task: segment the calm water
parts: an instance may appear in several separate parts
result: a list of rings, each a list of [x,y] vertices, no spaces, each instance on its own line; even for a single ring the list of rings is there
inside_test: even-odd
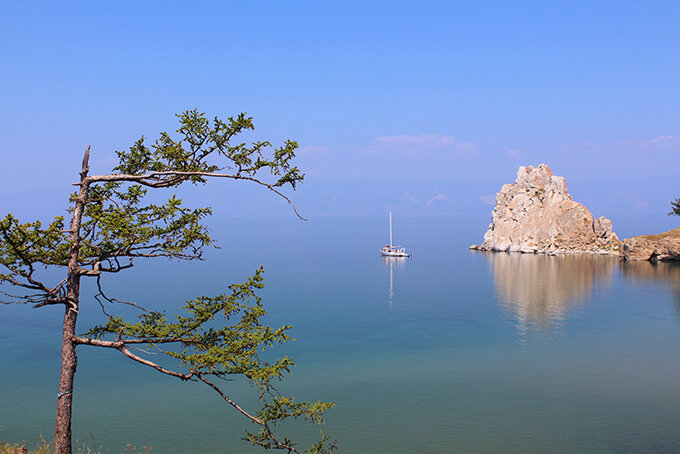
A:
[[[321,219],[308,222],[262,223],[234,222],[215,225],[215,234],[224,248],[210,253],[206,262],[143,264],[132,274],[113,277],[107,285],[111,293],[154,307],[176,308],[193,295],[220,293],[229,283],[241,280],[261,264],[265,264],[267,284],[263,293],[271,324],[293,323],[296,341],[278,350],[294,357],[298,365],[281,390],[305,399],[335,400],[337,407],[329,414],[324,431],[339,439],[343,453],[585,453],[680,453],[680,266],[623,263],[603,257],[552,257],[468,252],[467,245],[480,240],[486,225],[433,217],[420,222],[395,218],[395,237],[415,255],[409,259],[382,259],[377,251],[387,239],[386,219]],[[108,453],[119,454],[127,443],[151,447],[157,453],[225,453],[260,452],[239,439],[248,424],[198,383],[182,383],[127,361],[115,352],[80,347],[74,411],[74,435],[79,440],[105,446]],[[0,438],[33,443],[41,433],[52,436],[56,387],[61,311],[51,308],[35,312],[23,307],[0,307]],[[227,387],[232,396],[250,405],[248,384],[236,380]],[[81,328],[98,319],[95,305],[81,311]],[[291,434],[304,439],[318,432],[295,427]]]

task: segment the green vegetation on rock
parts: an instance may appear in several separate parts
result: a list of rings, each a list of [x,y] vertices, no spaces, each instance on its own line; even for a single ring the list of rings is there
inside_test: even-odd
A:
[[[670,215],[680,216],[680,198],[676,199],[676,200],[671,202],[671,206],[672,208],[671,212],[667,214]]]

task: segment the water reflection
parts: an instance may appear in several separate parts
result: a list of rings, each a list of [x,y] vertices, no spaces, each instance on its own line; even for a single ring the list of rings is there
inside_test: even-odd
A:
[[[523,337],[530,332],[547,334],[561,327],[568,314],[591,298],[593,288],[597,286],[610,285],[614,271],[618,262],[616,258],[584,255],[554,256],[512,253],[487,253],[487,257],[493,270],[496,292],[501,308],[516,321],[517,327]]]
[[[382,258],[383,266],[387,267],[389,271],[389,280],[388,301],[388,305],[391,310],[393,305],[394,289],[394,284],[393,271],[395,267],[398,269],[403,269],[405,265],[406,259],[405,257],[395,257],[381,256]]]
[[[666,284],[673,290],[676,296],[676,309],[680,316],[680,263],[648,262],[621,262],[620,267],[621,275],[626,279],[635,283],[639,283],[650,282]]]

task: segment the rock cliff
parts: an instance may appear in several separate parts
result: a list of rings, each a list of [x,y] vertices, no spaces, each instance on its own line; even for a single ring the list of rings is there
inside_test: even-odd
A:
[[[582,205],[574,201],[568,192],[565,179],[553,174],[546,164],[519,168],[516,181],[512,184],[506,184],[496,196],[496,205],[492,214],[492,221],[481,245],[471,245],[470,249],[490,251],[502,251],[532,253],[567,254],[572,253],[591,253],[611,255],[618,255],[621,243],[612,229],[612,222],[605,217],[596,218]]]
[[[626,260],[635,261],[676,261],[680,260],[680,228],[678,228],[661,234],[640,236],[624,239],[621,249],[621,257]]]

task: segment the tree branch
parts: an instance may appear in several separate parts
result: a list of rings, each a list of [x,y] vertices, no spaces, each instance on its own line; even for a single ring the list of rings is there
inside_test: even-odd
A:
[[[55,298],[53,299],[49,298],[43,301],[44,302],[37,303],[32,306],[35,308],[37,308],[49,305],[66,304],[68,303],[68,299],[64,297],[62,298]]]
[[[300,452],[293,447],[282,443],[277,439],[275,437],[268,424],[253,416],[244,410],[237,404],[230,399],[213,383],[209,381],[200,373],[193,374],[200,380],[209,386],[214,390],[228,403],[253,422],[265,428],[269,437],[279,449],[286,449],[290,452],[301,454]]]
[[[257,418],[251,415],[244,410],[237,404],[226,396],[216,385],[204,378],[203,374],[197,373],[194,375],[200,380],[209,386],[213,389],[228,403],[245,416],[253,422],[262,426],[266,426],[266,424]]]
[[[136,308],[144,312],[149,313],[147,309],[135,303],[121,300],[115,298],[111,298],[106,295],[101,285],[101,275],[98,275],[96,280],[98,289],[98,293],[95,297],[99,302],[98,296],[102,296],[105,300],[111,303],[116,303],[128,305]],[[101,302],[100,303],[102,306],[102,309],[106,315],[106,313]]]
[[[42,290],[48,293],[50,289],[41,282],[38,281],[33,278],[34,269],[33,264],[13,241],[6,231],[2,229],[2,235],[7,245],[9,245],[14,253],[24,264],[28,268],[28,272],[23,272],[5,263],[4,266],[13,273],[22,277],[28,281],[28,284],[8,278],[3,279],[13,285],[35,290]],[[23,235],[23,232],[19,231]]]
[[[135,339],[112,341],[108,341],[97,339],[86,338],[75,336],[73,339],[74,343],[82,345],[89,345],[107,348],[113,348],[118,350],[129,358],[140,363],[153,368],[162,373],[179,378],[182,380],[189,380],[195,375],[191,372],[186,374],[179,373],[165,368],[151,361],[142,358],[132,353],[126,346],[126,344],[159,343],[184,342],[187,340],[179,339]]]
[[[109,341],[98,339],[88,338],[76,336],[74,340],[77,344],[90,345],[108,348],[115,348],[117,349],[125,345],[132,344],[152,344],[175,343],[195,343],[199,342],[198,340],[189,338],[145,338],[123,339],[113,341]]]
[[[288,202],[292,207],[296,215],[303,220],[307,220],[299,214],[293,201],[288,197],[277,189],[271,184],[262,181],[256,178],[238,174],[227,174],[211,172],[160,171],[155,171],[140,175],[121,174],[101,175],[92,175],[87,177],[86,184],[98,182],[115,182],[120,181],[135,182],[149,187],[156,188],[170,187],[182,181],[182,177],[192,177],[196,176],[200,177],[223,178],[238,180],[245,180],[250,181],[267,188]],[[161,177],[173,177],[168,179],[161,179]]]
[[[15,300],[16,301],[0,301],[1,304],[33,304],[34,309],[48,305],[65,304],[69,302],[65,296],[63,287],[66,280],[62,280],[55,288],[45,290],[41,293],[25,295],[16,295],[4,291],[0,291],[0,294]],[[40,288],[36,288],[35,286],[22,283],[17,281],[13,277],[5,276],[4,281],[12,285],[33,290],[43,290]]]
[[[205,378],[204,375],[193,370],[186,374],[167,369],[153,362],[138,356],[131,352],[126,346],[130,344],[147,344],[170,343],[176,343],[180,342],[185,343],[198,342],[194,340],[182,338],[173,338],[155,339],[151,338],[133,339],[122,339],[114,341],[109,341],[75,336],[73,339],[74,343],[82,345],[90,345],[100,347],[117,349],[128,358],[152,368],[164,374],[178,378],[184,381],[196,378],[209,386],[216,392],[231,406],[254,423],[263,427],[266,431],[270,439],[278,449],[285,449],[293,453],[302,454],[292,446],[284,444],[277,439],[267,423],[250,414],[232,400],[218,387],[213,383]]]

